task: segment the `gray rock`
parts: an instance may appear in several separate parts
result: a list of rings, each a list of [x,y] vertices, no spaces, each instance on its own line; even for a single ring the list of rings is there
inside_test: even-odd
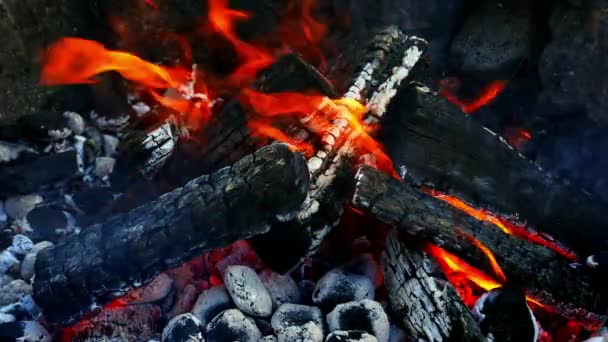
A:
[[[330,310],[338,304],[365,299],[373,299],[375,291],[374,281],[366,275],[354,274],[347,273],[341,269],[334,269],[325,274],[318,282],[313,293],[313,302],[324,309]]]
[[[41,250],[54,245],[52,242],[46,241],[42,241],[33,246],[32,250],[27,253],[21,264],[21,278],[27,281],[30,281],[34,274],[36,257]]]
[[[204,342],[203,333],[204,327],[198,319],[194,315],[187,313],[175,317],[168,322],[162,333],[162,342]]]
[[[233,306],[231,299],[224,285],[210,288],[203,291],[198,297],[192,309],[191,313],[195,315],[202,323],[205,326],[216,316],[223,311],[232,308]]]
[[[31,286],[21,279],[17,279],[7,284],[0,289],[0,306],[2,306],[17,302],[22,297],[31,294],[32,290]]]
[[[388,318],[381,305],[375,301],[366,299],[356,302],[351,302],[337,305],[334,310],[327,315],[327,320],[330,331],[347,330],[363,330],[375,336],[379,342],[389,342],[390,327]]]
[[[326,342],[378,342],[376,337],[364,331],[358,330],[354,330],[346,331],[340,330],[333,332],[327,336]],[[399,341],[405,341],[404,339]]]
[[[271,321],[272,328],[278,333],[292,326],[302,326],[312,321],[316,325],[323,331],[323,316],[321,311],[318,307],[295,304],[282,304],[273,315]]]
[[[273,310],[275,310],[283,304],[286,303],[301,303],[301,295],[299,287],[293,278],[289,275],[281,275],[266,269],[259,275],[262,281],[269,293],[272,301]]]
[[[18,234],[13,237],[12,245],[9,247],[9,251],[16,255],[24,256],[34,248],[34,244],[30,238],[24,235]]]
[[[36,322],[34,321],[22,321],[20,322],[12,322],[0,324],[0,340],[5,341],[41,342],[51,342],[52,338],[46,329]]]
[[[108,157],[97,157],[95,160],[95,164],[94,166],[93,173],[97,178],[103,179],[111,174],[115,165],[116,161],[114,158]]]
[[[79,135],[83,134],[85,129],[85,123],[81,115],[77,113],[73,112],[64,112],[63,115],[67,120],[67,125],[68,127],[74,134]]]
[[[36,194],[28,194],[30,195],[16,196],[10,197],[6,199],[5,204],[5,211],[9,218],[15,219],[19,219],[25,217],[29,211],[36,207],[35,206],[43,201],[42,197]]]
[[[162,273],[154,278],[151,282],[144,286],[136,289],[129,292],[129,302],[133,304],[152,303],[157,303],[169,295],[173,287],[174,282],[172,278],[165,273]]]
[[[15,265],[19,263],[19,261],[15,256],[14,254],[7,250],[6,250],[0,253],[0,275],[5,273]]]
[[[224,283],[228,292],[236,306],[245,313],[253,316],[262,317],[266,317],[272,315],[272,301],[270,296],[264,285],[254,270],[246,266],[228,266],[223,274]]]
[[[324,337],[322,328],[318,325],[313,322],[309,322],[305,324],[300,326],[290,326],[278,333],[278,342],[322,342]]]
[[[236,309],[230,309],[221,313],[212,320],[207,327],[207,342],[214,342],[235,341],[244,342],[257,342],[262,338],[262,334],[257,327],[253,319],[247,317],[240,311]]]
[[[529,6],[524,5],[519,6],[514,2],[508,3],[493,1],[486,1],[481,3],[469,16],[462,27],[453,40],[450,53],[450,60],[459,62],[461,71],[468,73],[504,73],[510,71],[528,55],[529,39],[529,27],[530,17]]]

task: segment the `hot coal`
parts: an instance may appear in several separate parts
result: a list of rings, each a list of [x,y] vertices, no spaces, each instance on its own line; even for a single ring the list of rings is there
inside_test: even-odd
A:
[[[279,334],[289,327],[296,326],[303,326],[311,322],[319,328],[322,333],[323,331],[323,318],[321,310],[317,307],[294,304],[282,304],[273,315],[271,321],[274,331]]]
[[[342,269],[335,269],[330,271],[319,280],[313,293],[313,302],[321,307],[325,309],[330,310],[338,304],[365,299],[373,299],[375,287],[373,279],[365,275],[349,273]]]
[[[166,317],[173,317],[190,311],[195,303],[197,296],[197,291],[195,286],[191,284],[187,284],[182,290],[177,293],[177,298],[170,311],[166,313]]]
[[[330,331],[345,330],[360,330],[365,331],[375,336],[379,342],[388,342],[390,331],[389,320],[381,305],[375,301],[365,299],[357,302],[351,302],[337,305],[334,310],[327,315],[327,320]]]
[[[290,326],[284,329],[279,332],[277,337],[279,342],[322,342],[324,337],[323,330],[318,325],[313,322],[308,322],[303,325],[297,326]]]
[[[131,304],[158,303],[167,297],[172,291],[174,283],[173,279],[165,273],[162,273],[155,277],[151,282],[144,286],[133,290],[129,292],[129,301]]]
[[[205,340],[203,336],[204,327],[200,321],[193,314],[187,313],[175,317],[168,322],[162,333],[162,342],[204,342]]]
[[[39,342],[51,342],[52,340],[51,336],[46,329],[36,322],[32,321],[24,321],[22,322],[13,322],[0,324],[0,340],[5,341],[16,341]]]
[[[265,270],[260,274],[260,278],[270,295],[272,302],[273,310],[275,310],[283,304],[288,303],[301,303],[301,295],[300,290],[296,282],[289,274],[283,275],[273,272],[269,270]]]
[[[220,286],[217,286],[204,290],[198,297],[192,309],[191,313],[195,315],[201,322],[205,326],[222,311],[227,310],[233,307],[232,301],[224,285]]]
[[[241,311],[234,309],[230,309],[221,313],[210,322],[207,327],[207,341],[212,342],[237,341],[246,342],[257,342],[262,338],[262,334],[257,327],[253,319],[245,316]]]
[[[364,331],[358,330],[353,330],[347,331],[339,330],[333,332],[327,336],[326,342],[377,342],[378,340],[376,337]]]
[[[252,269],[246,266],[228,266],[224,272],[223,278],[226,288],[237,308],[249,315],[261,317],[269,317],[272,313],[272,301],[270,295],[256,272]]]

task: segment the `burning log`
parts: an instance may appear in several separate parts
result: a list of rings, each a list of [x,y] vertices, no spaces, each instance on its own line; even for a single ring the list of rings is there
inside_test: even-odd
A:
[[[501,267],[505,279],[512,285],[526,290],[529,296],[544,304],[548,304],[565,317],[593,326],[607,319],[608,296],[602,289],[606,287],[600,280],[572,267],[569,260],[548,248],[508,234],[488,223],[458,212],[449,205],[419,190],[404,184],[377,170],[364,166],[358,169],[356,176],[356,187],[352,203],[357,208],[367,210],[384,222],[396,226],[405,239],[415,238],[430,242],[452,252],[471,264],[484,269],[489,274],[495,273],[496,267]],[[488,257],[488,248],[493,257]]]
[[[606,212],[606,203],[578,188],[549,177],[537,166],[527,160],[503,139],[465,115],[457,108],[431,90],[421,85],[414,84],[402,90],[387,113],[383,138],[388,153],[405,180],[417,186],[427,186],[480,207],[488,208],[494,212],[507,215],[518,214],[533,226],[561,241],[585,257],[595,252],[605,250],[608,245],[608,216]]]
[[[61,243],[38,253],[35,269],[34,294],[36,301],[43,309],[46,318],[50,323],[70,324],[96,305],[105,303],[129,289],[151,279],[162,271],[176,266],[206,251],[267,231],[269,220],[275,217],[284,217],[298,208],[304,199],[309,185],[309,176],[304,160],[300,155],[293,153],[284,145],[272,145],[262,149],[229,167],[193,180],[185,186],[127,213],[109,218],[106,222],[88,227],[80,234],[69,237]],[[65,298],[71,298],[67,304]]]
[[[385,283],[389,292],[389,297],[393,308],[411,335],[412,340],[445,341],[486,341],[477,324],[451,284],[434,276],[432,267],[433,262],[428,255],[419,249],[410,248],[399,238],[399,234],[395,231],[388,236],[384,259]]]

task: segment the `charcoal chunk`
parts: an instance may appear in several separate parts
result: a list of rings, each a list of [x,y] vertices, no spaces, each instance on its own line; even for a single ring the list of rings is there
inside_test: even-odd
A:
[[[343,270],[339,269],[334,269],[325,274],[318,282],[313,293],[313,302],[317,305],[326,310],[330,310],[338,304],[365,299],[372,299],[374,296],[374,284],[372,279],[365,275],[347,273]]]
[[[48,240],[54,240],[57,236],[57,231],[66,229],[68,225],[68,219],[63,211],[52,207],[38,207],[29,212],[26,217],[28,223],[37,238]]]
[[[290,326],[286,328],[278,333],[278,342],[322,342],[324,337],[322,328],[317,324],[313,322],[309,322],[305,324],[300,326]]]
[[[272,301],[270,295],[259,277],[254,270],[246,266],[228,266],[224,272],[223,277],[224,283],[229,294],[237,307],[245,313],[257,317],[266,317],[271,315],[272,311]]]
[[[3,286],[0,290],[0,306],[11,304],[17,302],[21,297],[32,294],[32,290],[31,286],[21,279],[17,279]]]
[[[194,315],[187,313],[175,317],[169,321],[162,334],[162,342],[201,342],[205,341],[203,337],[203,330],[204,328],[200,321]]]
[[[389,339],[390,329],[388,318],[381,305],[375,301],[364,299],[364,300],[337,305],[334,310],[327,315],[327,320],[330,331],[345,330],[360,330],[365,331],[375,336],[379,342],[388,342]]]
[[[14,341],[37,342],[51,342],[52,340],[50,335],[46,329],[39,324],[33,321],[24,321],[20,322],[12,322],[0,324],[0,341]]]
[[[376,337],[364,331],[358,330],[354,330],[346,331],[341,330],[332,332],[327,338],[325,342],[376,342],[378,341]]]
[[[230,309],[221,313],[211,321],[207,327],[207,341],[212,342],[236,341],[245,342],[257,342],[263,337],[252,318],[247,317],[240,311],[236,309]]]
[[[292,326],[302,326],[310,322],[314,323],[316,325],[323,331],[323,318],[321,310],[318,307],[295,304],[282,304],[273,315],[271,321],[272,326],[275,332],[280,332]]]
[[[53,246],[53,243],[46,241],[42,241],[33,246],[32,250],[27,253],[21,264],[21,276],[23,280],[30,281],[34,274],[34,268],[37,254],[43,249],[48,247]]]
[[[276,336],[272,335],[268,335],[261,339],[260,342],[277,342],[278,340]]]
[[[224,285],[210,288],[203,291],[198,297],[192,309],[191,313],[195,315],[202,323],[205,326],[216,316],[223,311],[232,308],[233,306],[231,299]]]
[[[300,303],[301,299],[300,289],[294,279],[289,275],[281,275],[272,271],[266,270],[261,273],[260,277],[271,297],[273,309],[274,311],[283,304],[288,303]]]
[[[17,123],[19,131],[22,137],[30,140],[34,142],[49,142],[64,139],[70,136],[72,132],[68,124],[68,118],[63,116],[62,113],[49,111],[47,112],[38,112],[19,118]]]
[[[171,293],[174,282],[172,278],[165,273],[162,273],[154,278],[151,282],[144,286],[133,290],[129,292],[130,304],[157,303],[161,301]]]
[[[19,256],[23,256],[30,252],[34,248],[34,244],[31,239],[24,235],[18,234],[13,237],[12,245],[9,247],[9,251],[14,254]]]
[[[42,198],[38,195],[34,194],[29,195],[17,196],[10,197],[6,199],[5,204],[5,211],[9,218],[16,219],[20,219],[24,217],[38,204],[42,202]]]

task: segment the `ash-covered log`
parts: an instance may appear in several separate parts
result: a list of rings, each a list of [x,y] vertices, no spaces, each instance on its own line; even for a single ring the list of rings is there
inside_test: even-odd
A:
[[[449,195],[455,196],[478,207],[487,208],[496,213],[504,215],[518,215],[538,230],[548,234],[568,245],[583,257],[608,248],[608,204],[579,188],[548,176],[538,166],[527,160],[498,135],[482,126],[473,118],[462,113],[457,107],[425,86],[414,83],[402,89],[387,111],[383,125],[384,129],[382,139],[396,167],[405,180],[417,186],[431,187]],[[414,70],[413,77],[424,77],[425,70]]]
[[[36,301],[42,308],[46,319],[53,324],[71,324],[96,305],[101,305],[132,287],[145,283],[164,270],[178,266],[189,259],[209,250],[225,246],[235,241],[265,232],[268,228],[268,220],[278,217],[284,217],[298,209],[305,197],[309,186],[309,175],[304,158],[280,143],[263,148],[233,165],[211,174],[194,179],[185,186],[127,213],[109,218],[106,222],[86,228],[78,235],[71,236],[56,246],[46,249],[38,254],[35,268],[34,295]]]
[[[503,271],[509,284],[526,290],[528,294],[537,300],[552,307],[565,317],[593,326],[607,319],[608,297],[604,290],[606,285],[604,281],[571,266],[571,262],[553,250],[530,241],[507,234],[494,225],[478,220],[423,192],[405,184],[373,168],[363,166],[358,169],[356,176],[356,188],[352,202],[355,207],[369,212],[384,222],[396,226],[403,237],[428,241],[457,255],[470,264],[482,269],[489,274],[493,274],[493,269],[486,254],[475,241],[480,242],[491,250]]]
[[[451,284],[433,274],[437,268],[430,256],[419,249],[408,246],[401,240],[398,231],[393,231],[387,239],[386,249],[383,258],[384,275],[391,306],[407,329],[413,341],[423,340],[430,341],[486,341],[477,324]]]

